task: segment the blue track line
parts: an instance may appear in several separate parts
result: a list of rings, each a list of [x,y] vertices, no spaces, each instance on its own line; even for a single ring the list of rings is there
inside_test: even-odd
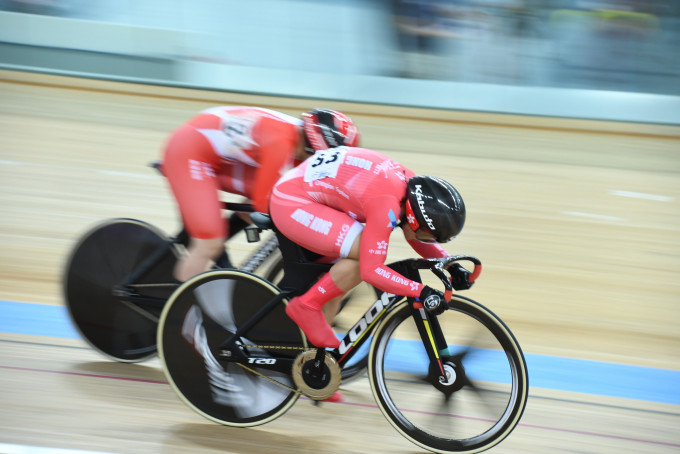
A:
[[[680,371],[560,357],[525,353],[529,369],[530,385],[534,388],[540,388],[674,404],[680,404]],[[0,332],[74,339],[80,339],[78,331],[73,327],[66,308],[62,306],[4,301],[0,301]],[[418,342],[400,340],[398,347],[402,357],[409,357],[409,363],[401,363],[395,360],[390,361],[388,365],[390,369],[409,371],[422,367],[417,358],[421,357],[416,349],[422,348]],[[480,355],[472,356],[477,365],[469,369],[480,372],[476,379],[503,381],[501,378],[488,375],[483,366],[499,353],[480,351]],[[407,356],[402,354],[411,351]]]

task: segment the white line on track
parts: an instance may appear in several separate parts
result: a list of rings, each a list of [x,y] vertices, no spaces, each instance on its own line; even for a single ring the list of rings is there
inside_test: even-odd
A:
[[[611,216],[602,215],[590,213],[576,212],[566,211],[562,213],[572,216],[589,218],[602,220],[615,221],[623,221],[624,219],[622,218]]]
[[[161,174],[155,175],[150,175],[138,173],[107,170],[97,170],[98,173],[117,176],[131,177],[136,178],[159,178]]]
[[[87,172],[126,177],[132,178],[149,179],[153,178],[158,179],[161,175],[151,172],[146,173],[128,172],[111,170],[107,170],[95,168],[85,168],[80,170]],[[13,166],[20,166],[27,165],[35,167],[46,167],[54,169],[74,169],[70,166],[39,163],[30,163],[22,161],[0,160],[0,165]]]
[[[613,190],[609,192],[612,195],[624,197],[635,198],[656,201],[666,202],[670,202],[674,200],[674,197],[652,194],[643,193],[627,191],[619,190]]]
[[[98,451],[90,451],[70,449],[65,449],[45,447],[30,446],[26,445],[6,444],[0,443],[0,453],[7,454],[109,454]]]

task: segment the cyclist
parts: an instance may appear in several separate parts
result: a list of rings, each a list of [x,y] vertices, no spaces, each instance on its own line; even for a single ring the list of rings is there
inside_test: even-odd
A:
[[[225,240],[247,224],[247,219],[232,217],[229,222],[222,217],[219,191],[242,195],[251,200],[256,210],[267,213],[269,193],[276,181],[285,171],[301,162],[316,151],[343,145],[358,145],[359,131],[350,118],[339,112],[326,109],[316,109],[303,113],[301,119],[263,108],[219,106],[204,110],[174,131],[169,138],[163,152],[163,171],[173,193],[189,238],[188,253],[178,261],[173,274],[178,281],[184,281],[206,269],[211,261],[216,259],[223,253]]]
[[[324,276],[304,294],[291,300],[285,310],[316,347],[336,348],[340,342],[322,314],[322,307],[363,280],[383,291],[420,299],[429,311],[440,314],[445,308],[446,303],[442,292],[404,277],[385,265],[390,235],[394,227],[401,227],[406,240],[421,257],[446,257],[450,255],[439,245],[453,239],[463,228],[466,212],[462,197],[452,185],[437,177],[417,176],[409,169],[375,151],[353,147],[341,147],[319,152],[283,176],[275,185],[270,200],[270,214],[278,229],[294,242],[316,253],[338,259]],[[469,272],[458,264],[450,270],[454,287],[458,290],[469,288]]]

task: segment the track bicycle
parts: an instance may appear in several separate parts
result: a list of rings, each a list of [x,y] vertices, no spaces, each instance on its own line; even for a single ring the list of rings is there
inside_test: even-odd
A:
[[[85,341],[93,348],[108,358],[121,362],[141,362],[156,355],[156,332],[159,316],[166,301],[178,285],[172,277],[172,270],[188,242],[188,233],[183,229],[172,238],[151,224],[135,219],[115,218],[106,220],[93,227],[81,237],[69,256],[62,279],[63,294],[70,318]],[[277,236],[272,235],[240,264],[239,269],[248,272],[259,272],[269,281],[278,282],[282,275],[282,265]],[[233,212],[230,230],[232,234],[243,229],[245,222],[233,216],[239,213],[253,213],[252,205],[244,203],[223,202],[223,209]],[[361,375],[367,364],[367,350],[344,372],[345,380]],[[232,267],[225,250],[215,263],[216,269]],[[153,161],[149,165],[162,175],[162,161]],[[353,296],[349,294],[343,299],[343,307]]]
[[[284,265],[284,277],[278,286],[257,275],[237,270],[208,271],[185,282],[173,293],[161,314],[157,333],[160,358],[168,381],[182,400],[195,411],[214,422],[229,426],[246,427],[264,424],[284,414],[303,395],[315,400],[323,400],[332,395],[341,384],[343,370],[362,345],[370,342],[368,372],[371,390],[382,413],[402,436],[424,449],[440,453],[475,453],[495,446],[510,434],[522,416],[528,397],[528,375],[526,362],[518,342],[503,321],[487,308],[471,299],[453,293],[447,270],[454,262],[469,261],[475,266],[470,278],[473,282],[481,271],[481,262],[472,256],[455,256],[442,259],[406,259],[390,264],[390,268],[413,280],[421,281],[420,271],[429,270],[440,279],[450,300],[447,310],[438,316],[431,315],[416,299],[381,292],[349,331],[342,336],[340,346],[334,350],[311,347],[301,331],[284,313],[287,301],[313,285],[323,264],[306,261],[304,250],[277,232]],[[259,229],[274,228],[269,219],[253,216]]]
[[[72,250],[62,280],[64,297],[70,318],[85,341],[93,348],[105,356],[116,361],[130,363],[146,361],[157,354],[156,333],[159,317],[164,305],[178,285],[172,278],[172,272],[178,257],[182,254],[188,238],[184,230],[172,238],[151,224],[135,219],[115,218],[103,221],[86,232]],[[276,236],[271,235],[240,264],[239,269],[248,272],[260,272],[267,281],[277,282],[281,279],[283,266]],[[343,379],[347,381],[364,373],[368,364],[367,348],[343,371]],[[250,204],[224,202],[224,209],[238,213],[254,212]],[[222,256],[216,263],[216,269],[225,268]],[[359,299],[349,293],[343,300],[344,305],[351,298]]]
[[[72,321],[82,336],[93,348],[109,358],[122,362],[137,362],[146,360],[156,354],[156,330],[159,316],[166,301],[178,285],[172,278],[172,271],[188,240],[187,233],[183,229],[178,235],[171,237],[152,225],[143,221],[124,218],[107,219],[96,225],[83,235],[73,249],[68,259],[62,280],[65,301]],[[266,278],[275,275],[280,258],[276,236],[271,236],[239,266],[250,273],[262,268]],[[253,212],[252,205],[224,202],[224,208],[236,212]],[[217,261],[216,268],[221,268],[225,255]]]

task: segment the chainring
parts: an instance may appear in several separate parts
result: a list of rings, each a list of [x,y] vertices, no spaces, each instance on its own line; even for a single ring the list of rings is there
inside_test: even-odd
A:
[[[323,364],[317,364],[316,358],[317,350],[306,350],[298,355],[295,360],[292,367],[292,376],[295,384],[301,393],[315,400],[323,400],[332,396],[339,388],[341,381],[341,370],[336,360],[330,353],[325,352]]]

